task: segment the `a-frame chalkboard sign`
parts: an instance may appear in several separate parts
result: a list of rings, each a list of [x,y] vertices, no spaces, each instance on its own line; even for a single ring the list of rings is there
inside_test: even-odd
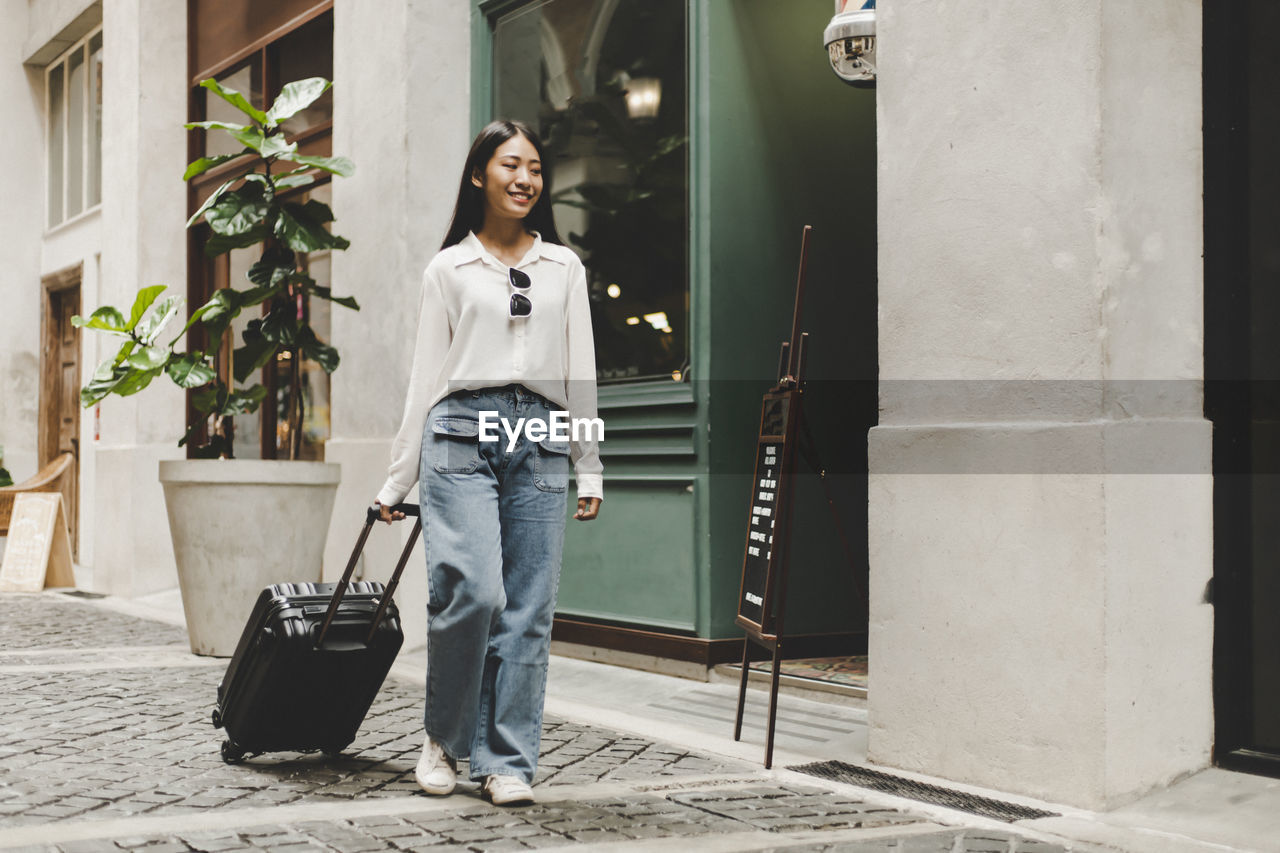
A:
[[[790,342],[782,342],[777,384],[764,395],[757,444],[736,623],[745,630],[741,678],[733,739],[740,740],[749,670],[750,647],[753,642],[773,652],[765,762],[765,769],[771,768],[780,670],[784,637],[783,633],[794,482],[798,444],[802,433],[804,373],[808,334],[799,331],[811,226],[804,226]]]

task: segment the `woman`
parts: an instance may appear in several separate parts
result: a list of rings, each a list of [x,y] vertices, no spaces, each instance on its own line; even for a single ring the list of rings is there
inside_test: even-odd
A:
[[[482,795],[499,806],[530,803],[539,747],[550,635],[562,553],[569,463],[576,468],[578,503],[574,518],[585,522],[597,517],[602,494],[602,469],[594,436],[581,431],[570,440],[534,429],[534,422],[597,418],[594,351],[585,273],[581,261],[558,237],[544,180],[545,157],[536,133],[519,121],[495,121],[480,131],[466,159],[452,222],[442,246],[425,270],[415,353],[402,424],[394,442],[388,479],[376,498],[385,522],[404,517],[390,510],[418,481],[428,568],[428,662],[424,749],[415,773],[427,794],[448,795],[456,785],[456,760],[469,756],[470,778],[483,781]]]

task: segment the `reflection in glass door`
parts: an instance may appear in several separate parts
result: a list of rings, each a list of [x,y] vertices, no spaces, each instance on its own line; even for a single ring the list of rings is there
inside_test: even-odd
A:
[[[493,35],[493,116],[527,121],[541,135],[549,156],[557,227],[562,238],[583,258],[588,274],[598,378],[603,381],[670,379],[681,381],[688,369],[688,132],[685,22],[688,13],[684,0],[550,0],[525,4],[497,19]]]

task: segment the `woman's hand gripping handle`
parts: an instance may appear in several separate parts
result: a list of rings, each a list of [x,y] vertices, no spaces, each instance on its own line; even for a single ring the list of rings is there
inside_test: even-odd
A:
[[[415,505],[402,503],[389,507],[381,504],[375,500],[368,510],[369,521],[380,520],[388,524],[404,519],[406,515],[419,516],[419,507]]]

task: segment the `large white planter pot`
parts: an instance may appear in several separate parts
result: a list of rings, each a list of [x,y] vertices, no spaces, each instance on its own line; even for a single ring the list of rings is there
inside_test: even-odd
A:
[[[163,488],[191,648],[195,654],[231,657],[261,589],[270,584],[321,581],[323,552],[342,467],[334,463],[267,460],[176,460],[160,462],[159,475]]]

